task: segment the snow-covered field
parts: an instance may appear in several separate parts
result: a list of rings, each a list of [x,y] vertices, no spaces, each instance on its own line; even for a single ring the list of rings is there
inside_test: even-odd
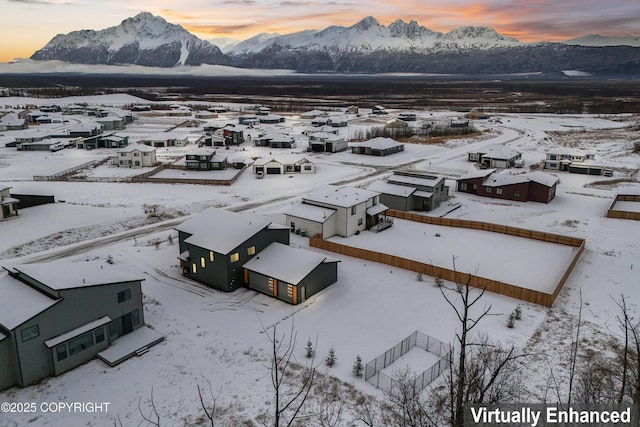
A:
[[[0,402],[110,402],[108,413],[0,414],[0,426],[111,426],[117,416],[124,426],[140,424],[139,405],[148,414],[151,394],[165,425],[194,425],[201,414],[196,385],[222,390],[218,404],[233,409],[233,426],[254,418],[270,405],[269,342],[262,330],[276,325],[280,334],[293,327],[297,335],[295,358],[305,364],[304,345],[309,338],[317,344],[316,353],[321,361],[333,346],[338,360],[332,369],[321,364],[319,369],[374,396],[381,392],[350,372],[357,354],[367,363],[417,329],[444,342],[453,342],[457,324],[455,315],[429,277],[419,281],[415,273],[341,256],[337,283],[296,307],[246,289],[224,294],[183,278],[178,267],[178,248],[167,240],[181,217],[215,206],[262,215],[284,223],[284,213],[306,193],[333,182],[364,186],[387,175],[391,166],[409,165],[415,169],[445,174],[453,192],[456,177],[475,167],[465,159],[467,151],[498,142],[523,152],[527,168],[543,159],[546,149],[566,145],[594,152],[614,171],[614,185],[597,183],[609,178],[558,173],[560,180],[556,198],[549,204],[511,202],[453,193],[450,202],[462,205],[447,217],[490,222],[584,238],[587,248],[551,309],[488,293],[481,299],[496,315],[483,320],[482,328],[492,339],[544,354],[557,363],[555,375],[561,378],[582,294],[583,333],[592,348],[604,348],[606,341],[617,334],[615,298],[623,294],[636,314],[640,303],[637,290],[640,247],[637,222],[605,218],[606,212],[617,192],[639,192],[640,156],[632,151],[633,134],[624,127],[638,122],[635,116],[528,115],[501,115],[501,122],[477,122],[482,134],[478,138],[454,139],[438,145],[406,145],[405,152],[379,159],[349,153],[307,155],[317,166],[317,174],[272,176],[256,180],[249,167],[231,187],[188,185],[32,181],[32,176],[49,174],[112,154],[107,150],[63,150],[53,154],[46,152],[23,152],[1,147],[15,135],[6,130],[0,137],[0,182],[11,187],[14,193],[54,194],[60,203],[25,209],[17,217],[0,223],[0,266],[38,261],[64,262],[111,258],[121,267],[135,272],[144,279],[145,322],[167,338],[147,353],[111,368],[97,359],[66,373],[26,388],[13,388],[0,393]],[[441,256],[443,265],[455,255],[481,273],[492,270],[539,284],[558,273],[554,265],[568,254],[536,245],[519,247],[509,238],[486,241],[471,234],[444,231],[427,246]],[[392,228],[371,236],[366,232],[344,243],[357,244],[373,238],[376,247],[398,252],[437,231],[428,226],[418,230],[398,220]],[[527,401],[537,400],[550,373],[546,363],[531,363],[526,382]],[[88,102],[115,105],[140,102],[135,97],[121,96],[55,100],[70,103]],[[420,351],[412,351],[397,367],[410,363],[419,372],[433,360],[414,360]],[[524,318],[512,329],[506,328],[507,315],[520,304]],[[245,145],[250,157],[277,155],[279,151]],[[4,105],[51,102],[15,98],[3,101]],[[304,238],[292,235],[292,244],[312,250]],[[170,149],[167,158],[184,154],[195,147]],[[101,166],[95,176],[109,176],[109,166]],[[456,118],[458,113],[440,111],[437,116]],[[151,215],[165,215],[151,221]]]

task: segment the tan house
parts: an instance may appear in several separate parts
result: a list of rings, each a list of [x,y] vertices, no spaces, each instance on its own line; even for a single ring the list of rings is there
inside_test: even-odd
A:
[[[119,150],[116,163],[120,167],[152,167],[157,163],[156,154],[156,149],[157,148],[142,144],[131,144]]]

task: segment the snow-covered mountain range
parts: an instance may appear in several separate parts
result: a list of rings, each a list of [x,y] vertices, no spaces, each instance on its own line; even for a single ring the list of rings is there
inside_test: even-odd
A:
[[[336,53],[343,52],[370,52],[382,50],[398,51],[403,50],[423,53],[474,48],[479,49],[486,49],[519,45],[518,40],[500,35],[492,28],[465,26],[445,34],[433,31],[412,20],[407,23],[401,20],[394,21],[389,26],[381,25],[374,17],[368,16],[350,27],[332,26],[322,30],[307,30],[286,35],[263,33],[241,42],[230,48],[227,48],[227,52],[235,55],[259,52],[274,46],[281,46],[293,50],[316,50]]]
[[[180,26],[172,24],[160,17],[145,12],[124,20],[120,25],[98,31],[84,30],[56,36],[45,46],[32,55],[33,60],[58,60],[79,64],[133,64],[157,67],[204,64],[227,65],[244,68],[285,69],[311,73],[324,72],[358,73],[405,72],[454,74],[495,74],[538,73],[550,75],[561,73],[566,70],[576,70],[590,75],[613,76],[640,75],[640,48],[636,37],[606,38],[598,36],[587,36],[562,43],[522,43],[515,39],[501,35],[491,28],[468,26],[458,28],[446,33],[433,31],[413,21],[407,22],[397,20],[385,27],[370,15],[351,26],[331,26],[321,30],[306,30],[290,34],[262,33],[243,41],[224,39],[216,40],[225,51],[210,42],[199,39]],[[617,43],[627,46],[610,46]]]
[[[229,60],[218,47],[193,35],[180,26],[172,24],[162,18],[143,11],[134,17],[125,19],[120,25],[97,31],[91,30],[74,31],[65,35],[61,34],[57,35],[46,45],[32,55],[31,59],[42,60],[60,60],[74,63],[95,64],[133,64],[150,66],[169,67],[182,65],[219,64],[230,64]]]

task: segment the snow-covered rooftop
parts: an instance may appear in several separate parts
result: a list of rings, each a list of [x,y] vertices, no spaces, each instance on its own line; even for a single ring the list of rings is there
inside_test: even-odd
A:
[[[341,207],[350,207],[367,201],[379,195],[380,193],[364,189],[348,186],[338,188],[315,192],[303,197],[303,200],[309,202],[316,202]]]
[[[356,147],[364,146],[365,147],[369,147],[373,149],[378,149],[383,150],[400,146],[404,145],[390,138],[384,137],[378,137],[359,143],[353,143],[349,145]]]
[[[120,266],[103,262],[82,261],[84,262],[56,262],[25,264],[12,267],[14,270],[35,280],[54,290],[61,290],[118,283],[123,283],[145,280],[138,275],[134,275]]]
[[[270,225],[271,221],[262,217],[232,212],[227,210],[215,208],[209,208],[179,225],[175,229],[192,235],[184,242],[223,254],[227,254],[239,245]]]
[[[156,151],[156,148],[145,144],[131,144],[118,150],[119,153],[128,153],[136,151],[145,152],[151,152]]]
[[[243,267],[261,274],[272,277],[284,282],[292,284],[297,284],[315,269],[319,265],[325,262],[338,262],[337,260],[331,259],[321,254],[300,248],[296,248],[276,242],[273,242],[258,254],[244,264]]]
[[[409,186],[391,183],[379,180],[377,180],[368,186],[367,189],[381,193],[397,196],[404,197],[408,197],[413,194],[416,190],[416,188]]]
[[[483,153],[483,157],[508,160],[516,157],[522,153],[515,150],[500,144],[491,144],[480,150],[477,152]]]
[[[336,210],[330,208],[322,207],[304,203],[293,206],[293,208],[287,211],[287,215],[309,220],[316,222],[323,223],[329,219],[336,211]]]
[[[436,186],[436,185],[445,178],[429,175],[413,176],[398,174],[394,174],[387,179],[391,183],[399,183],[407,185],[422,186],[427,186],[432,187]]]
[[[23,323],[60,301],[49,297],[14,278],[8,275],[4,275],[0,277],[0,323],[6,330],[12,330]]]

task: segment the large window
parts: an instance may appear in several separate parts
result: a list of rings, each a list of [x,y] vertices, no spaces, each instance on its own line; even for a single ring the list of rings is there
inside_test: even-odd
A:
[[[355,215],[356,213],[356,208],[357,208],[356,206],[352,206],[351,209],[351,215]]]
[[[205,264],[206,266],[205,262],[206,262],[204,257],[201,257],[200,264],[202,268],[205,268]]]
[[[460,191],[467,191],[467,183],[460,183],[459,186]]]
[[[26,328],[21,331],[22,341],[24,342],[32,339],[38,336],[39,336],[39,326],[37,325],[33,325],[33,326]]]
[[[57,361],[61,361],[67,358],[67,351],[66,344],[63,344],[56,347],[56,353]]]
[[[514,191],[513,195],[514,197],[519,198],[521,194],[519,190],[515,190],[517,191]]]
[[[131,289],[129,288],[117,293],[117,297],[118,303],[122,303],[123,302],[131,299]]]
[[[140,313],[138,309],[137,309],[132,312],[132,321],[133,325],[137,325],[140,324]]]
[[[256,253],[256,249],[255,246],[250,246],[252,247],[247,248],[247,254],[250,256],[255,254]]]
[[[75,339],[69,341],[69,355],[71,356],[93,346],[94,342],[93,332],[88,332]]]
[[[98,343],[103,342],[105,338],[105,334],[104,327],[100,327],[100,328],[94,330],[95,336],[95,342]]]
[[[239,261],[239,253],[236,252],[236,253],[230,255],[230,260],[231,262],[235,262]]]
[[[499,188],[496,189],[496,194],[499,195],[503,194],[503,189]]]
[[[485,189],[486,193],[491,194],[492,192],[492,188],[490,187],[485,187]]]

